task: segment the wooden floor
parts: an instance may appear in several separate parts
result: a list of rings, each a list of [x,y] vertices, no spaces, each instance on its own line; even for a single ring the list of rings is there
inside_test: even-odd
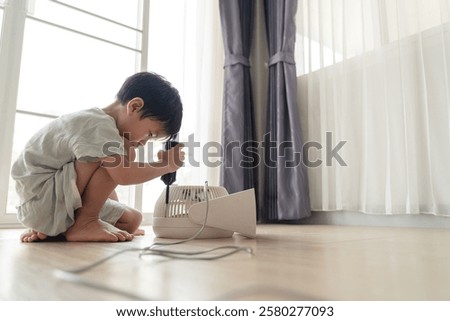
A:
[[[175,250],[197,250],[226,245],[248,246],[254,249],[254,255],[242,252],[229,257],[214,261],[192,261],[149,256],[140,259],[137,252],[127,252],[91,270],[70,279],[71,275],[54,273],[59,269],[72,269],[83,266],[122,249],[149,246],[154,240],[150,227],[146,236],[136,238],[133,242],[112,244],[54,242],[50,243],[22,244],[18,240],[21,230],[0,230],[0,299],[5,300],[240,300],[450,300],[450,229],[426,229],[305,225],[259,225],[256,239],[247,239],[241,236],[218,240],[195,240],[183,245],[171,246]],[[75,279],[84,284],[75,283]]]

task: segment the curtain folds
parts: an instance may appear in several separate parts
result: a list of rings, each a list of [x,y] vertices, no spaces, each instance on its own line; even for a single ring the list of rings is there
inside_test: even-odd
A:
[[[301,154],[303,143],[297,99],[297,84],[294,54],[296,30],[295,25],[295,18],[297,7],[297,0],[264,0],[264,7],[269,54],[269,78],[268,101],[264,142],[264,202],[261,221],[268,221],[297,220],[307,217],[311,214],[310,208],[307,170],[303,163]]]
[[[256,176],[258,158],[255,152],[256,144],[254,118],[254,111],[250,73],[250,65],[249,60],[254,20],[254,0],[219,0],[225,58],[224,75],[223,112],[222,129],[223,163],[221,169],[221,184],[231,193],[257,187]]]
[[[299,14],[297,18],[297,30],[298,46],[297,50],[299,101],[305,136],[308,141],[318,142],[324,148],[309,155],[309,159],[323,159],[323,165],[309,169],[312,208],[319,211],[344,210],[378,214],[421,214],[450,215],[450,170],[450,61],[450,1],[446,0],[299,0]],[[325,164],[325,151],[336,146],[339,142],[346,142],[339,153],[343,161],[339,163],[334,158],[330,164]]]

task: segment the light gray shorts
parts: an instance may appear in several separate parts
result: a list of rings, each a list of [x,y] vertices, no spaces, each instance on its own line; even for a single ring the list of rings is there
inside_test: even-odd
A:
[[[46,180],[39,192],[33,198],[18,206],[18,220],[25,226],[32,229],[50,236],[55,236],[60,234],[66,232],[68,228],[74,224],[75,220],[75,211],[82,206],[80,196],[76,184],[76,175],[73,163],[69,163]],[[114,200],[107,199],[99,214],[99,218],[104,221],[114,225],[123,214],[127,206]]]

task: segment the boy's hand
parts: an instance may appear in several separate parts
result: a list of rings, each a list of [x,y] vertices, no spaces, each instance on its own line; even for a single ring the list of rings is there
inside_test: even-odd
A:
[[[181,150],[184,146],[184,144],[180,143],[166,151],[159,151],[157,155],[158,158],[161,165],[162,166],[166,166],[168,167],[168,171],[169,173],[174,172],[183,166],[184,161],[185,157],[185,152]]]

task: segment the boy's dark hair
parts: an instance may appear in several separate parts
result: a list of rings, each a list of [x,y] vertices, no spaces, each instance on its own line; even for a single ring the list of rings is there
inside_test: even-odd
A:
[[[127,78],[117,94],[117,99],[121,104],[125,104],[135,97],[139,97],[143,99],[144,105],[141,111],[141,118],[149,118],[160,121],[165,125],[166,134],[172,136],[179,132],[181,125],[183,109],[181,100],[177,89],[162,76],[152,72],[139,72]]]

